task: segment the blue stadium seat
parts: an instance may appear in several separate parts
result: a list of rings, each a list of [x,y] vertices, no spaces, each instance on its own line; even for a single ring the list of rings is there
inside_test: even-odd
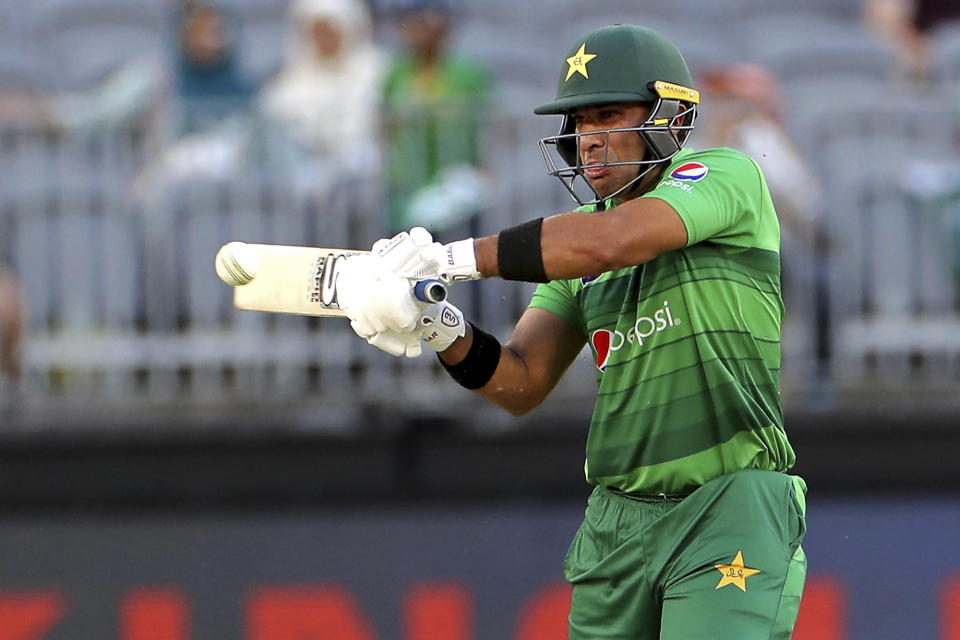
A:
[[[931,46],[931,57],[932,75],[934,80],[943,84],[953,93],[954,99],[960,101],[956,91],[960,90],[960,20],[939,26],[930,34]]]
[[[101,80],[128,60],[146,57],[159,58],[168,55],[171,42],[171,23],[164,4],[158,0],[86,0],[40,4],[28,14],[29,29],[43,49],[49,51],[58,71],[58,85],[63,90],[84,90]]]
[[[274,75],[281,67],[285,59],[287,26],[282,17],[256,17],[252,15],[245,15],[241,20],[238,54],[244,68],[254,80],[262,82]]]
[[[809,13],[804,10],[772,12],[750,14],[730,25],[732,33],[738,40],[741,50],[747,59],[759,59],[768,54],[789,47],[799,47],[805,43],[811,45],[849,37],[855,38],[863,31],[860,22],[822,13]]]
[[[867,358],[877,356],[905,359],[911,349],[933,354],[951,348],[949,342],[936,343],[934,331],[925,337],[903,329],[915,322],[941,326],[951,318],[957,301],[942,222],[925,212],[909,192],[917,190],[905,170],[913,160],[937,161],[951,157],[955,122],[947,102],[906,93],[900,85],[890,84],[885,92],[872,95],[855,91],[839,93],[824,89],[822,99],[803,104],[805,125],[795,136],[807,148],[809,161],[824,183],[826,208],[824,220],[832,246],[828,254],[829,298],[836,366],[846,375],[858,375]]]
[[[863,0],[805,0],[801,3],[794,0],[726,0],[730,6],[727,18],[737,20],[748,19],[756,16],[781,14],[796,15],[802,11],[802,15],[812,15],[838,18],[853,22],[860,21]]]
[[[894,52],[887,44],[860,29],[853,29],[847,32],[834,32],[830,31],[808,32],[800,37],[783,36],[776,38],[771,37],[752,51],[752,59],[768,68],[783,82],[812,78],[847,78],[858,79],[871,78],[877,81],[892,78],[896,71],[896,61]]]
[[[38,55],[30,53],[19,47],[5,47],[0,47],[0,87],[4,91],[15,91],[27,93],[46,93],[54,87],[54,81],[53,72],[48,60]]]

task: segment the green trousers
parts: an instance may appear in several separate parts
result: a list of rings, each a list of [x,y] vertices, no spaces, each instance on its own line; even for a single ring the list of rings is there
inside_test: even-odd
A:
[[[805,532],[805,486],[801,478],[771,471],[744,470],[708,482],[684,498],[630,496],[597,486],[589,499],[584,520],[567,554],[563,572],[573,588],[569,625],[570,640],[760,640],[789,639],[798,613],[806,572],[806,559],[800,545]]]

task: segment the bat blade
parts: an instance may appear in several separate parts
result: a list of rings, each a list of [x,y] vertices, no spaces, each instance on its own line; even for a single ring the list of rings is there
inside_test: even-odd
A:
[[[234,288],[234,306],[240,309],[325,317],[345,317],[345,313],[337,306],[335,289],[337,270],[347,256],[365,253],[365,251],[263,244],[250,244],[259,254],[260,266],[255,278],[251,282]]]

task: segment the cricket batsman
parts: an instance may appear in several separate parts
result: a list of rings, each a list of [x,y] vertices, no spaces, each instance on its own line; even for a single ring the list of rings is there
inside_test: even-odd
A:
[[[561,116],[560,134],[539,141],[548,172],[561,180],[581,206],[576,211],[534,220],[489,236],[439,245],[421,228],[376,242],[368,255],[349,259],[338,277],[339,301],[361,338],[395,355],[417,355],[422,341],[437,353],[454,381],[519,416],[544,400],[586,343],[595,357],[598,393],[586,441],[586,480],[595,487],[562,568],[573,588],[569,624],[570,639],[761,640],[790,638],[798,611],[807,567],[801,544],[805,530],[805,484],[787,473],[796,459],[784,430],[779,388],[782,303],[780,281],[780,225],[763,175],[755,160],[731,149],[685,149],[700,102],[686,63],[675,47],[656,32],[638,26],[614,25],[593,31],[574,42],[562,59],[556,99],[535,109],[535,113]],[[506,344],[473,325],[449,302],[427,306],[414,300],[412,281],[436,276],[450,283],[490,277],[541,283]]]

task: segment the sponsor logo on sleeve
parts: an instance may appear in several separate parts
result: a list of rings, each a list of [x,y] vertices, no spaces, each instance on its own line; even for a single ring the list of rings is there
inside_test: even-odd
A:
[[[709,170],[705,165],[697,162],[688,162],[677,167],[670,173],[668,177],[661,182],[662,186],[678,188],[687,192],[692,192],[694,189],[694,184],[704,178],[707,174]]]
[[[675,168],[670,174],[670,178],[683,181],[694,182],[702,180],[707,174],[709,170],[708,167],[698,162],[687,162]]]

